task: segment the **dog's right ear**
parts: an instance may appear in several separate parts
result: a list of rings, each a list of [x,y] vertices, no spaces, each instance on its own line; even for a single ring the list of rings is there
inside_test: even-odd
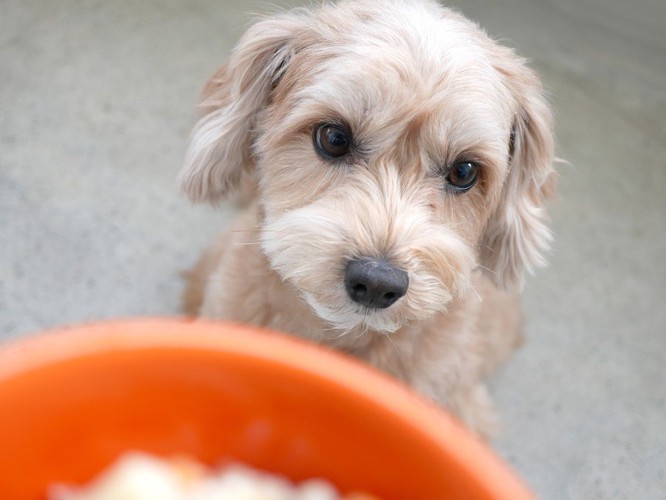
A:
[[[252,168],[251,145],[257,115],[268,102],[271,90],[282,74],[294,49],[292,43],[305,25],[300,17],[285,15],[258,22],[247,30],[233,51],[229,60],[208,82],[201,97],[200,106],[204,114],[193,129],[184,164],[179,177],[180,188],[193,202],[217,201],[238,187],[244,171]]]

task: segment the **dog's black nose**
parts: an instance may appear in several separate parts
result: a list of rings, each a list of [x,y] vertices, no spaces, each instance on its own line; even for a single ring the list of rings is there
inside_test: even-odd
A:
[[[345,269],[345,285],[347,293],[352,300],[367,307],[379,309],[387,308],[393,304],[407,292],[409,280],[406,272],[381,260],[366,258],[351,260]]]

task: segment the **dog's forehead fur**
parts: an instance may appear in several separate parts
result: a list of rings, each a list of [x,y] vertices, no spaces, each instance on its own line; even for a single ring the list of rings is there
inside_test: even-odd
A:
[[[375,0],[360,2],[346,2],[308,13],[309,23],[294,38],[291,44],[289,59],[274,88],[269,114],[276,118],[285,136],[294,136],[300,131],[308,131],[316,122],[339,121],[349,125],[356,141],[371,158],[392,149],[421,157],[421,164],[441,168],[464,154],[484,161],[488,168],[502,168],[506,163],[515,104],[492,60],[502,52],[478,27],[458,14],[430,3],[386,2],[387,9],[378,9]]]

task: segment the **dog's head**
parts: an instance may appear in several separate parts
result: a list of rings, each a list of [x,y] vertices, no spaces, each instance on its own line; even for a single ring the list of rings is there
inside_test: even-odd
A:
[[[195,127],[180,181],[185,192],[195,201],[222,199],[249,179],[256,181],[262,212],[262,247],[273,269],[298,289],[317,314],[339,329],[363,326],[386,332],[446,309],[448,303],[469,291],[471,271],[480,267],[501,287],[521,287],[524,272],[542,263],[542,254],[550,241],[543,205],[551,188],[553,144],[550,113],[538,79],[512,51],[493,42],[478,27],[461,16],[434,3],[418,1],[352,0],[314,10],[298,10],[261,21],[249,28],[223,68],[209,82],[202,101],[203,116]]]

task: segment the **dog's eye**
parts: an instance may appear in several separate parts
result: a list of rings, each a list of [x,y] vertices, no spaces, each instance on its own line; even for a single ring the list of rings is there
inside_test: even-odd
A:
[[[479,171],[479,165],[473,162],[465,161],[456,164],[451,168],[449,170],[446,176],[446,179],[452,189],[457,192],[465,192],[472,188],[478,179]]]
[[[341,157],[345,155],[350,151],[351,143],[351,138],[349,133],[343,126],[332,124],[322,124],[315,129],[314,136],[314,144],[319,154],[328,159]]]

